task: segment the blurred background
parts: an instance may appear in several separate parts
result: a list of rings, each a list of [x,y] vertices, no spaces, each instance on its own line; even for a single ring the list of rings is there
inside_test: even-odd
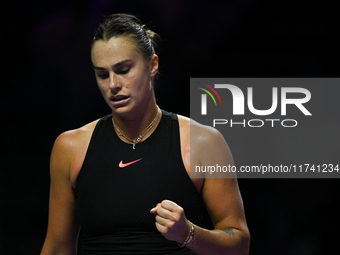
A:
[[[161,108],[184,115],[189,116],[189,87],[190,77],[339,77],[339,51],[337,42],[339,18],[336,7],[326,1],[279,1],[251,0],[229,1],[182,1],[178,0],[166,1],[147,0],[143,1],[77,0],[44,1],[34,0],[29,1],[13,0],[3,1],[0,40],[1,46],[2,76],[0,89],[1,101],[1,161],[3,166],[0,172],[0,254],[39,254],[45,237],[47,225],[49,188],[49,157],[55,139],[61,132],[79,127],[110,112],[97,88],[90,60],[90,43],[98,24],[106,14],[123,12],[136,15],[162,38],[157,51],[160,58],[160,78],[157,82],[156,95]],[[240,179],[239,183],[251,236],[251,255],[316,254],[338,254],[337,236],[339,185],[339,179]],[[325,132],[320,130],[315,136],[323,136]]]

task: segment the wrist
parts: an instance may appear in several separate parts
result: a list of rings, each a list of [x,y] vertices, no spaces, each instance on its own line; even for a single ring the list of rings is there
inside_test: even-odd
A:
[[[178,246],[183,247],[188,244],[194,242],[195,242],[195,229],[193,223],[190,222],[190,229],[188,234],[184,242],[182,243],[177,242]]]

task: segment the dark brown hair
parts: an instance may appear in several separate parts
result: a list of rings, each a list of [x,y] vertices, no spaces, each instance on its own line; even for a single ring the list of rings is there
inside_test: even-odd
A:
[[[102,40],[107,41],[113,37],[125,36],[134,40],[138,49],[139,49],[143,56],[146,61],[149,61],[155,52],[156,40],[160,39],[156,33],[146,28],[137,17],[129,14],[111,14],[113,15],[106,16],[103,22],[99,26],[92,41],[91,48],[95,41]]]

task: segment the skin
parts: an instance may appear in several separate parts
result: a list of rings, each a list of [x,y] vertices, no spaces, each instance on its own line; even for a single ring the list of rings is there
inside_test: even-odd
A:
[[[156,115],[158,110],[152,85],[152,81],[158,70],[158,55],[153,55],[151,59],[145,60],[131,39],[124,37],[114,37],[107,41],[96,41],[92,48],[91,55],[98,86],[105,100],[111,108],[115,122],[128,137],[135,138],[149,125]],[[78,176],[83,163],[92,134],[98,120],[77,129],[63,133],[56,140],[51,154],[50,171],[51,180],[49,220],[46,238],[41,254],[76,254],[77,250],[76,246],[80,227],[75,217],[75,197],[74,192]],[[216,179],[207,178],[191,179],[197,189],[201,194],[215,226],[215,230],[207,230],[195,225],[195,242],[190,243],[186,246],[199,254],[248,254],[249,244],[249,233],[245,219],[242,200],[240,195],[236,177],[232,178]],[[186,171],[190,176],[190,167],[198,165],[224,165],[233,164],[233,159],[227,144],[221,134],[213,128],[201,125],[183,116],[179,116],[181,154]],[[190,229],[190,222],[186,219],[184,209],[174,201],[162,200],[149,212],[155,215],[155,223],[158,230],[165,238],[181,243],[186,239]],[[160,118],[154,126],[142,140],[146,140],[159,124]],[[190,132],[195,139],[190,140]],[[128,142],[125,138],[119,136],[123,141]]]

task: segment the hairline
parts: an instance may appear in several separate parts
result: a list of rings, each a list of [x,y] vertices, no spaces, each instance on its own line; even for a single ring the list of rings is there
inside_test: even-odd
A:
[[[104,34],[103,38],[93,40],[91,46],[91,51],[92,49],[94,44],[98,41],[100,41],[107,42],[113,38],[117,38],[124,37],[129,40],[129,41],[135,45],[135,47],[138,51],[143,57],[144,61],[146,62],[150,61],[152,57],[155,53],[150,56],[146,57],[142,50],[138,47],[138,43],[137,43],[136,39],[134,39],[132,34],[127,33],[123,33],[123,34],[111,36],[110,38],[106,38],[108,37]]]

